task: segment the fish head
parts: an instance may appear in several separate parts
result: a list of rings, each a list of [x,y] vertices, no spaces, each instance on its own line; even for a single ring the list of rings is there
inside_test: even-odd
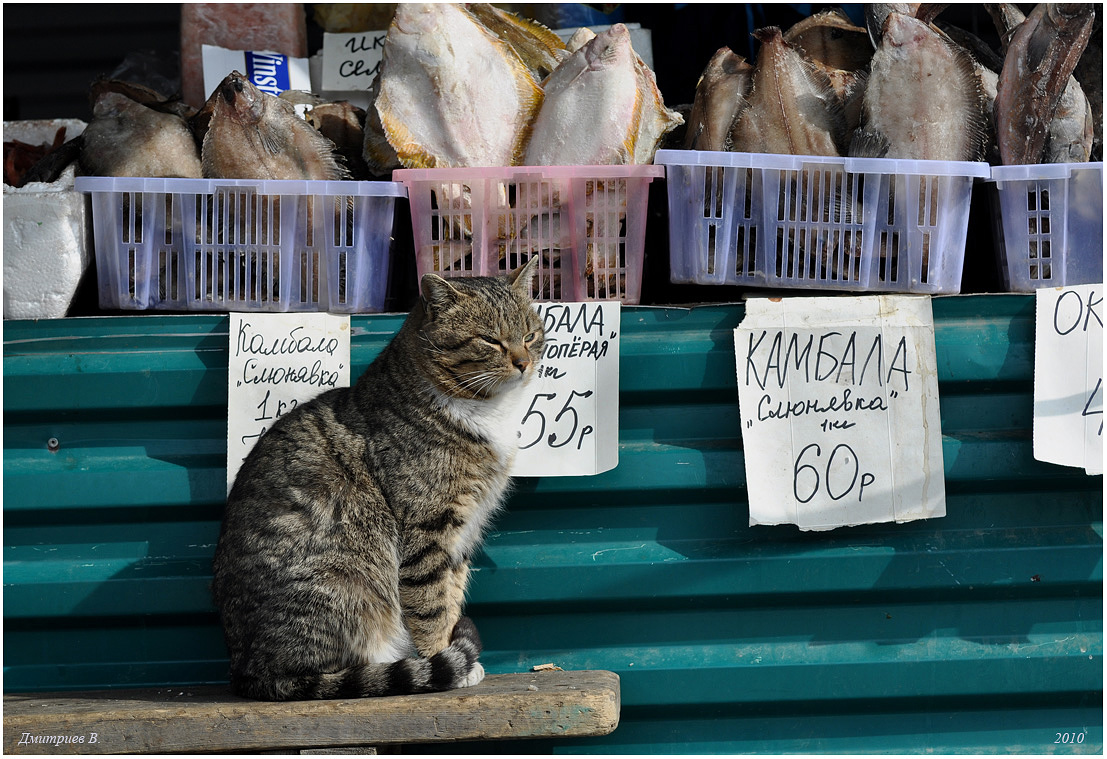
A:
[[[930,25],[912,16],[892,11],[885,19],[882,31],[882,43],[886,48],[897,49],[908,49],[916,48],[924,43],[934,35]]]
[[[225,117],[241,123],[254,123],[261,119],[265,109],[265,94],[260,91],[243,75],[237,71],[233,71],[224,78],[217,89],[218,97],[214,98],[214,112],[217,117]]]
[[[403,34],[417,36],[426,35],[449,27],[451,23],[457,23],[458,19],[455,15],[459,9],[448,4],[428,3],[398,3],[390,27],[395,29],[397,34]],[[462,10],[466,17],[470,14]]]
[[[598,35],[584,46],[587,67],[591,70],[596,71],[622,64],[633,59],[633,50],[631,46],[629,29],[623,23],[618,23]]]
[[[97,97],[93,107],[94,118],[106,118],[119,116],[132,111],[141,105],[125,95],[115,92],[104,92]]]

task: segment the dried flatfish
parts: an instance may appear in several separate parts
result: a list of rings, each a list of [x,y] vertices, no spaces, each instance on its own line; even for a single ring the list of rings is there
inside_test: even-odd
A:
[[[874,48],[880,47],[884,24],[889,14],[898,13],[914,17],[922,4],[918,3],[869,3],[864,5],[864,9],[866,25],[870,39]]]
[[[390,176],[392,171],[404,167],[395,150],[389,142],[384,132],[384,128],[375,104],[379,89],[380,76],[374,79],[368,93],[370,104],[366,110],[362,155],[370,173],[375,176]]]
[[[98,96],[93,111],[93,119],[83,133],[80,160],[81,169],[86,175],[125,177],[201,177],[200,156],[191,132],[183,119],[176,115],[159,112],[138,103],[123,94],[107,91]]]
[[[203,143],[202,158],[204,177],[213,178],[277,180],[339,180],[349,178],[348,170],[337,160],[334,143],[299,116],[291,102],[260,91],[239,72],[233,71],[223,80],[209,98],[211,117]],[[265,234],[272,228],[273,242],[280,236],[282,205],[280,198],[243,191],[240,201],[229,203],[234,194],[228,191],[228,199],[221,197],[213,216],[203,220],[217,230],[219,243],[230,243],[234,239],[249,239],[255,233]],[[244,256],[234,256],[237,261],[215,277],[211,285],[229,302],[245,297],[233,284],[249,281],[272,282],[275,290],[281,271],[267,271],[263,255],[261,267]],[[319,263],[316,256],[299,271],[301,294],[318,293]],[[315,198],[308,196],[304,209],[310,220],[316,212]],[[226,213],[226,222],[219,222],[218,213]],[[340,218],[344,210],[335,208],[335,217]]]
[[[656,83],[656,75],[635,52],[634,54],[638,96],[637,132],[634,142],[634,149],[631,162],[640,165],[651,164],[657,149],[665,135],[684,123],[684,118],[680,113],[665,106],[662,95]]]
[[[314,21],[327,33],[352,33],[373,31],[386,28],[395,10],[396,3],[312,3]]]
[[[533,71],[537,79],[541,80],[550,74],[569,53],[558,35],[536,21],[522,18],[514,14],[486,3],[473,3],[468,5],[468,10],[486,27],[514,50],[522,62]]]
[[[1093,32],[1073,75],[1083,89],[1091,110],[1094,128],[1093,144],[1090,160],[1098,161],[1102,160],[1103,84],[1103,64],[1104,60],[1102,15],[1093,28]]]
[[[731,140],[735,150],[746,152],[833,156],[841,155],[839,146],[845,135],[845,122],[840,103],[827,77],[803,58],[797,50],[785,42],[779,28],[767,27],[753,33],[762,44],[757,57],[748,107],[741,112],[732,130]]]
[[[505,166],[515,164],[527,137],[527,129],[542,102],[542,88],[512,49],[477,20],[469,11],[459,4],[405,3],[399,5],[386,39],[377,98],[374,104],[387,139],[406,168]]]
[[[862,108],[862,123],[854,135],[849,155],[905,159],[976,161],[983,157],[987,124],[981,85],[970,54],[930,25],[910,16],[893,12],[886,17],[880,46],[874,53]]]
[[[651,164],[663,137],[685,122],[682,115],[666,107],[655,75],[631,46],[629,30],[622,24],[617,24],[598,36],[583,26],[573,34],[567,45],[568,58],[542,83],[548,100],[555,97],[555,104],[544,109],[541,135],[531,136],[524,159],[526,165],[566,166],[580,164]],[[579,151],[568,142],[586,135],[607,141],[603,148],[588,142]],[[627,68],[633,65],[634,77],[633,92],[627,90]],[[633,115],[626,107],[632,94],[638,99]],[[606,97],[591,89],[598,86],[610,88]],[[594,134],[592,126],[599,123],[609,128]],[[566,144],[557,145],[559,134],[566,134]],[[623,135],[623,126],[630,131]]]
[[[1060,100],[1049,124],[1046,146],[1041,160],[1046,163],[1057,162],[1082,162],[1090,160],[1099,141],[1098,132],[1100,127],[1097,117],[1098,111],[1091,98],[1074,75],[1070,75]],[[1027,18],[1015,4],[1002,3],[986,5],[998,32],[1005,52],[1016,30]],[[1090,55],[1087,48],[1077,64],[1078,71],[1090,57],[1094,59],[1093,70],[1101,70],[1101,55]],[[994,108],[995,96],[992,97],[992,114],[994,126]],[[1002,59],[995,70],[1002,71],[1003,63]],[[997,154],[995,162],[1002,163],[1002,158]],[[1089,91],[1094,94],[1097,89],[1093,88]]]
[[[694,101],[688,122],[684,145],[685,149],[716,151],[730,150],[730,131],[741,110],[748,104],[746,100],[752,81],[753,66],[726,46],[722,47],[712,57],[697,84]]]
[[[1050,124],[1067,89],[1071,75],[1090,37],[1095,18],[1094,6],[1090,4],[1043,4],[1038,5],[1015,30],[1008,43],[1004,66],[1000,76],[995,107],[995,115],[1000,156],[1004,164],[1034,164],[1046,161],[1046,145],[1050,138]],[[1061,137],[1062,143],[1072,145],[1068,138]],[[1074,104],[1078,99],[1074,93],[1070,99]]]
[[[783,36],[788,43],[800,49],[805,57],[830,69],[853,72],[864,69],[871,60],[873,49],[869,42],[867,30],[854,24],[845,13],[838,9],[830,9],[810,16],[791,26]]]
[[[784,40],[800,51],[802,56],[825,74],[842,105],[846,134],[851,133],[859,124],[862,98],[873,51],[866,29],[853,24],[845,13],[838,9],[831,9],[811,16],[795,24],[784,33]]]
[[[209,99],[212,116],[203,142],[202,153],[203,176],[211,178],[334,180],[347,178],[347,171],[336,161],[333,143],[297,115],[291,103],[260,91],[236,70],[223,80]]]
[[[584,45],[563,62],[544,83],[545,97],[536,119],[523,159],[524,165],[548,165],[552,166],[628,164],[632,162],[638,131],[638,75],[628,30],[624,24],[616,24]]]
[[[580,27],[575,31],[566,44],[566,49],[570,54],[574,53],[590,41],[596,37],[596,33],[587,27]]]
[[[1083,89],[1074,77],[1070,76],[1049,125],[1049,135],[1042,158],[1042,163],[1061,163],[1086,162],[1090,160],[1095,136],[1093,113],[1092,107]]]
[[[366,111],[346,101],[316,103],[304,116],[306,121],[334,144],[336,152],[340,155],[352,178],[357,179],[369,179],[370,173],[362,156]]]

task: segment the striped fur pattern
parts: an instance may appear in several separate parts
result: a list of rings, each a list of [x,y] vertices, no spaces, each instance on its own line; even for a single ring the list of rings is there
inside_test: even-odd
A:
[[[517,417],[524,387],[534,373],[543,347],[542,325],[529,300],[535,259],[506,277],[445,280],[431,273],[422,278],[420,299],[395,338],[351,388],[330,390],[282,417],[261,439],[243,464],[230,493],[214,562],[213,594],[221,616],[230,657],[232,686],[242,696],[267,700],[357,697],[437,691],[474,685],[484,678],[476,627],[462,614],[471,558],[479,548],[485,528],[509,486],[509,471],[518,443]]]

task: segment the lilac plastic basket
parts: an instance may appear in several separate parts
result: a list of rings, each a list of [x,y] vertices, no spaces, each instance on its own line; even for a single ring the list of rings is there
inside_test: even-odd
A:
[[[761,287],[919,293],[959,293],[973,180],[990,176],[986,163],[808,156],[676,150],[659,150],[654,163],[666,165],[669,206],[671,282]]]
[[[91,194],[94,240],[101,308],[253,312],[328,311],[336,314],[383,311],[390,269],[390,248],[395,198],[405,196],[404,186],[391,182],[176,179],[77,177],[74,189]]]
[[[393,178],[408,188],[418,275],[433,272],[443,276],[489,276],[509,272],[536,255],[541,256],[533,297],[543,301],[571,301],[615,300],[634,305],[640,300],[649,182],[664,175],[663,167],[648,165],[627,166],[511,167],[407,169],[393,171]]]
[[[1013,292],[1033,292],[1039,288],[1099,283],[1103,281],[1103,162],[997,166],[992,168],[991,179],[995,189],[992,197],[997,258],[1006,289]]]

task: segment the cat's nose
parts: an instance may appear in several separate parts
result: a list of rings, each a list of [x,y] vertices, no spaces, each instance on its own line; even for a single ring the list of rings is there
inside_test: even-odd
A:
[[[512,363],[521,373],[525,373],[530,364],[530,357],[525,353],[520,354],[512,357]]]

